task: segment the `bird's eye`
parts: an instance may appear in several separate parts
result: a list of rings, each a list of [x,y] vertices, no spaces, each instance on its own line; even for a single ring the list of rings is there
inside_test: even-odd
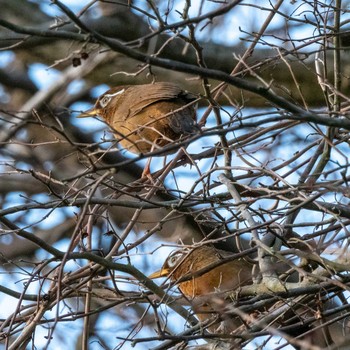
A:
[[[105,108],[107,106],[111,99],[111,96],[107,95],[105,96],[101,99],[99,103],[102,108]]]
[[[182,254],[180,253],[176,253],[178,254],[175,254],[169,257],[169,258],[167,262],[167,263],[170,268],[174,267],[179,261],[182,256]]]

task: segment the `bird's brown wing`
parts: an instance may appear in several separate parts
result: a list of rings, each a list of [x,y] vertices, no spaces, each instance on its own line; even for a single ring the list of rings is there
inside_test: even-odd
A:
[[[133,90],[133,94],[126,94],[121,106],[119,108],[124,111],[128,118],[132,117],[139,113],[143,109],[152,104],[159,101],[170,100],[175,99],[179,97],[189,102],[195,99],[195,96],[191,94],[186,92],[176,85],[171,83],[163,82],[153,84],[148,84],[128,87]]]

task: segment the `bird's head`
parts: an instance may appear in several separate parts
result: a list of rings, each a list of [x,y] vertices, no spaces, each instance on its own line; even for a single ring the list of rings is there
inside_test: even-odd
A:
[[[170,254],[166,260],[165,261],[161,269],[153,273],[149,276],[148,277],[152,279],[163,277],[173,276],[173,272],[175,271],[177,267],[179,267],[186,257],[188,253],[183,250],[177,250]]]
[[[104,118],[108,123],[109,116],[113,113],[108,113],[113,110],[118,103],[119,100],[123,95],[126,90],[127,86],[118,86],[120,87],[115,87],[107,91],[100,96],[93,107],[77,116],[77,118],[84,118],[96,116],[100,116]]]

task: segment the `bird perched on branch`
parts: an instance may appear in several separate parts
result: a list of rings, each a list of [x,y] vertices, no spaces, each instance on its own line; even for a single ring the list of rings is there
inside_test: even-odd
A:
[[[168,277],[174,282],[178,281],[178,287],[183,294],[190,302],[197,316],[202,321],[209,318],[213,312],[219,313],[224,321],[222,325],[225,331],[231,331],[238,327],[236,322],[224,315],[224,307],[230,303],[224,300],[223,292],[233,291],[246,284],[252,283],[252,265],[244,260],[240,259],[232,260],[219,264],[222,260],[232,256],[232,253],[217,249],[212,246],[203,245],[192,250],[179,250],[174,252],[168,257],[160,270],[155,272],[148,277],[153,278]]]
[[[169,255],[160,270],[153,273],[148,277],[152,278],[167,277],[173,282],[178,283],[178,287],[182,293],[189,301],[198,319],[205,322],[215,314],[220,315],[221,325],[213,324],[207,330],[217,333],[239,335],[241,331],[247,331],[247,325],[257,327],[259,320],[256,316],[260,314],[263,319],[268,319],[275,328],[288,325],[289,329],[285,334],[288,340],[300,335],[301,344],[304,341],[321,346],[332,344],[332,339],[324,336],[322,328],[317,328],[313,331],[311,325],[302,323],[304,318],[315,318],[314,323],[318,324],[315,308],[315,299],[313,295],[311,300],[302,298],[300,303],[296,304],[290,309],[285,308],[286,304],[283,300],[277,301],[272,299],[252,313],[256,313],[249,322],[241,320],[233,314],[228,314],[230,301],[227,295],[229,291],[237,291],[242,286],[252,284],[252,264],[242,259],[230,260],[232,253],[214,248],[213,246],[205,245],[191,250],[178,250]],[[238,349],[240,340],[233,336],[230,342],[231,349]],[[297,345],[293,344],[296,349],[303,349]],[[306,336],[302,336],[305,331],[309,331]],[[264,322],[259,327],[264,327]],[[272,289],[269,294],[273,295]],[[282,312],[278,313],[281,307]],[[293,323],[289,324],[290,319]]]
[[[198,132],[199,128],[196,123],[196,108],[191,102],[195,101],[195,96],[183,90],[173,83],[159,82],[159,83],[140,85],[129,85],[114,87],[107,91],[98,98],[94,107],[78,116],[79,117],[101,116],[112,129],[119,143],[126,149],[134,153],[140,154],[154,151],[175,142],[183,140],[186,135],[190,135]],[[178,149],[175,147],[167,151],[167,153],[173,153]],[[149,174],[149,163],[147,169]]]

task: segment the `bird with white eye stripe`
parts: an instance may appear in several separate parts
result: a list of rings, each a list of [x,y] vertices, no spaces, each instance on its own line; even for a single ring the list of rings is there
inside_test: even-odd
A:
[[[282,299],[276,302],[272,297],[272,303],[265,303],[263,307],[257,308],[249,322],[244,322],[233,313],[229,313],[231,301],[226,298],[228,292],[239,291],[241,286],[252,284],[252,264],[243,259],[230,260],[232,253],[217,249],[210,245],[205,245],[192,249],[184,249],[176,251],[169,255],[160,270],[151,274],[149,278],[167,277],[174,283],[178,281],[178,288],[190,303],[192,308],[199,320],[204,321],[210,319],[219,314],[221,323],[213,323],[207,330],[214,333],[230,334],[234,335],[230,340],[230,349],[242,349],[240,342],[240,334],[247,331],[247,327],[254,325],[267,326],[264,322],[260,323],[259,318],[255,318],[259,314],[263,316],[270,313],[276,315],[269,326],[277,329],[282,326],[288,325],[291,333],[286,333],[288,340],[309,330],[305,336],[301,338],[308,346],[301,349],[311,349],[310,344],[315,344],[317,349],[328,349],[330,338],[323,333],[324,329],[320,326],[326,319],[318,320],[316,316],[315,323],[316,327],[314,331],[307,322],[304,326],[302,321],[310,319],[316,315],[319,305],[319,299],[308,296],[301,300],[300,304],[294,304],[289,310],[285,309],[286,302]],[[275,267],[280,272],[291,269],[288,263],[284,266],[280,261]],[[296,323],[295,329],[291,327],[290,319]],[[283,313],[278,313],[280,306]],[[340,348],[345,350],[349,346]],[[272,290],[268,294],[273,295]],[[224,263],[218,264],[225,259]],[[212,269],[210,265],[215,265]]]
[[[221,291],[233,290],[251,280],[251,273],[252,265],[242,259],[231,260],[217,266],[220,261],[233,255],[233,253],[217,249],[212,246],[204,245],[191,250],[185,249],[176,251],[169,255],[160,270],[155,272],[148,277],[153,278],[168,277],[175,282],[187,275],[188,280],[180,282],[178,287],[185,296],[191,299],[206,294]],[[214,264],[217,265],[202,274],[197,275],[191,278],[191,274],[193,274]]]
[[[176,144],[177,141],[183,141],[184,137],[199,132],[199,128],[196,123],[196,108],[193,103],[195,96],[183,90],[175,84],[164,82],[158,83],[132,86],[128,85],[111,88],[99,97],[94,107],[78,116],[81,117],[101,116],[112,129],[119,143],[126,149],[137,154],[150,152],[156,150],[172,143]],[[178,148],[174,147],[166,153],[175,152]]]
[[[232,253],[214,248],[214,246],[204,245],[191,250],[186,249],[176,251],[169,255],[165,261],[161,269],[151,274],[149,278],[169,277],[172,282],[178,282],[178,287],[182,293],[190,302],[194,311],[199,319],[203,321],[209,318],[215,313],[219,313],[224,321],[221,326],[224,331],[232,331],[238,327],[241,323],[231,317],[226,318],[224,308],[230,303],[224,299],[224,292],[233,291],[244,285],[252,283],[252,265],[243,259],[239,259],[226,261],[219,266],[219,262],[233,255]],[[187,279],[183,281],[178,281],[181,279]],[[217,327],[210,330],[215,331]],[[210,265],[214,265],[210,270]],[[201,275],[201,270],[204,270]]]

